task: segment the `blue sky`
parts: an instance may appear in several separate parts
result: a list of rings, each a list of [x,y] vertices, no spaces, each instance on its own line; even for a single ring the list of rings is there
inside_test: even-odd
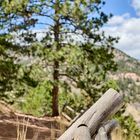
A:
[[[130,16],[136,16],[136,13],[134,9],[131,5],[132,4],[132,0],[106,0],[106,5],[104,6],[104,10],[106,13],[110,13],[110,12],[114,14],[115,15],[121,15],[128,12],[132,15]]]
[[[126,53],[131,56],[135,58],[140,60],[140,0],[106,0],[106,4],[103,8],[103,9],[105,13],[111,13],[115,16],[112,18],[111,18],[107,26],[104,27],[104,31],[105,30],[107,34],[109,34],[113,36],[119,36],[120,38],[119,43],[114,46],[117,48],[118,48]]]
[[[140,60],[140,0],[105,0],[106,4],[104,6],[102,10],[106,13],[108,14],[112,13],[114,16],[109,20],[108,24],[103,27],[103,31],[104,29],[107,35],[111,35],[115,37],[120,37],[119,43],[114,46],[115,47],[121,50],[132,57],[133,57]],[[39,26],[35,28],[38,29],[40,29],[40,26]],[[45,23],[44,19],[41,19],[42,23],[44,21]],[[44,28],[43,24],[42,26],[41,24],[42,29]],[[39,33],[38,36],[41,36]],[[50,20],[49,21],[50,23]]]

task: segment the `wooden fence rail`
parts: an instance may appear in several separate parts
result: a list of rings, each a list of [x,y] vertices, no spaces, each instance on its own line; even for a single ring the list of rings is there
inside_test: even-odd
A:
[[[94,136],[96,137],[92,139],[99,140],[110,140],[111,139],[111,135],[110,135],[112,130],[116,127],[118,123],[117,122],[116,120],[110,120],[112,121],[108,121],[104,124],[98,129],[97,135]]]
[[[77,128],[75,133],[74,136],[74,140],[91,140],[91,134],[90,136],[89,128],[85,125],[79,125],[81,126],[77,126],[79,127]]]
[[[114,121],[110,121],[106,123],[105,122],[113,115],[119,110],[123,102],[123,99],[121,95],[116,91],[112,89],[109,89],[96,103],[92,106],[80,117],[67,129],[63,135],[58,138],[58,140],[91,140],[91,138],[97,140],[108,140],[108,133],[116,126],[116,122]]]

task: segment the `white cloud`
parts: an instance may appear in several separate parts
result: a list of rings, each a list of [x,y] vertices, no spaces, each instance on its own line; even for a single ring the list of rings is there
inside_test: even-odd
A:
[[[136,11],[137,15],[140,16],[140,0],[132,0],[132,5]]]
[[[113,16],[109,22],[108,21],[108,25],[112,25],[110,26],[114,25],[118,25],[121,24],[128,18],[130,18],[130,14],[128,13],[123,14],[125,15],[119,16]]]
[[[111,19],[110,20],[108,24],[104,29],[105,30],[107,34],[109,34],[113,36],[117,36],[120,37],[119,43],[115,45],[115,47],[123,51],[129,55],[138,59],[140,59],[140,25],[140,18],[132,17],[129,16],[129,14],[125,14],[121,16],[115,16]]]

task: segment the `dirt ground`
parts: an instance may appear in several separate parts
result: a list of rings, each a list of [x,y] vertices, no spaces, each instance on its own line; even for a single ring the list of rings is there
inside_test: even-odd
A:
[[[0,103],[0,140],[17,140],[17,137],[23,137],[25,136],[27,140],[53,140],[59,137],[65,130],[68,125],[68,123],[67,123],[59,117],[46,117],[40,118],[34,117],[30,115],[21,114],[14,111],[8,106],[4,103]]]

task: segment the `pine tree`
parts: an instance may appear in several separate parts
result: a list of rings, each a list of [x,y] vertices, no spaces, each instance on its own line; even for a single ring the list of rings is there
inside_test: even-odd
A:
[[[59,84],[63,78],[61,77],[66,77],[76,84],[77,87],[84,89],[87,93],[93,97],[96,97],[96,93],[105,88],[104,84],[101,80],[105,80],[106,73],[110,70],[115,68],[115,64],[113,60],[113,55],[110,48],[117,39],[110,36],[106,37],[104,32],[100,30],[103,26],[108,20],[111,15],[106,15],[101,9],[105,2],[101,0],[19,0],[21,1],[13,0],[7,0],[0,3],[0,16],[1,22],[0,20],[1,33],[9,34],[14,32],[24,40],[24,46],[29,46],[35,41],[35,35],[39,34],[36,30],[41,31],[43,36],[41,45],[43,46],[43,49],[47,63],[50,59],[47,57],[50,57],[53,64],[52,69],[53,84],[52,93],[52,116],[59,116],[59,102],[58,104],[59,96]],[[26,45],[25,40],[27,43]]]

